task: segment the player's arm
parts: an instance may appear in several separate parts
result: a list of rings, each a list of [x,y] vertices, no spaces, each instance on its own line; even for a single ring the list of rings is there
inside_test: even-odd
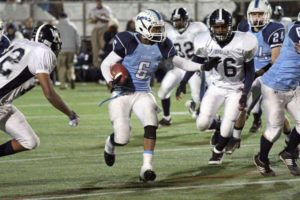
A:
[[[105,58],[101,64],[100,68],[102,72],[102,74],[104,78],[108,84],[112,82],[113,80],[111,73],[111,66],[116,63],[122,60],[122,57],[121,57],[116,53],[113,51],[111,51],[109,55]]]
[[[247,97],[249,92],[250,92],[252,84],[255,78],[255,73],[254,60],[252,59],[249,61],[244,63],[245,78],[244,83],[244,87],[242,93],[242,95],[239,101],[239,110],[244,110],[247,105]]]
[[[40,84],[43,91],[44,95],[47,99],[54,107],[62,112],[69,117],[71,126],[75,126],[78,124],[79,120],[79,118],[74,111],[73,111],[69,108],[55,91],[53,87],[53,85],[50,79],[50,77],[48,73],[37,73],[37,75],[36,76]]]

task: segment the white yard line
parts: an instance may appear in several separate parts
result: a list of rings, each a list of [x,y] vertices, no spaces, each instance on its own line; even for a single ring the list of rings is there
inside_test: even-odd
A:
[[[0,160],[0,163],[13,163],[22,162],[39,161],[43,160],[60,159],[71,158],[71,156],[61,155],[57,156],[52,156],[42,157],[30,158],[14,159],[4,160]],[[156,153],[165,152],[171,152],[186,151],[190,151],[197,150],[206,149],[210,148],[210,145],[206,145],[204,146],[191,148],[187,148],[163,149],[158,149],[155,151]],[[137,151],[121,152],[117,155],[138,154],[142,153],[142,150],[138,150],[140,151]],[[87,155],[79,154],[75,157],[82,157],[80,156],[91,157],[98,157],[103,154]],[[250,144],[246,145],[241,146],[244,147],[250,147],[257,146],[260,144]]]
[[[109,195],[119,195],[133,193],[157,192],[164,191],[184,190],[199,189],[206,189],[204,188],[214,189],[217,187],[238,187],[245,186],[261,184],[260,185],[279,183],[287,183],[300,182],[300,178],[297,179],[290,179],[272,180],[264,181],[242,182],[234,182],[230,183],[214,184],[196,185],[177,187],[163,187],[148,189],[142,188],[142,189],[126,190],[118,192],[104,192],[88,194],[67,195],[55,196],[45,197],[29,198],[23,199],[26,200],[45,200],[64,199],[80,198],[89,197],[93,197]]]

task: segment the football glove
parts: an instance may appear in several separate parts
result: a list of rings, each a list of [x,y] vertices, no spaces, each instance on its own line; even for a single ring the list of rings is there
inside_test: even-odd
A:
[[[114,79],[107,84],[108,89],[109,87],[109,89],[111,93],[118,84],[122,77],[122,75],[123,74],[119,73],[115,75]]]
[[[209,57],[208,60],[206,60],[203,64],[201,68],[202,71],[210,71],[212,68],[216,68],[219,63],[221,62],[221,58],[219,57]]]
[[[70,116],[69,117],[69,125],[72,127],[76,127],[79,123],[79,116],[73,111],[72,111]]]
[[[183,81],[182,80],[176,90],[176,96],[177,98],[180,97],[181,93],[186,94],[186,82]]]
[[[242,95],[239,101],[239,110],[242,111],[246,108],[247,104],[247,95],[246,94],[242,94]]]

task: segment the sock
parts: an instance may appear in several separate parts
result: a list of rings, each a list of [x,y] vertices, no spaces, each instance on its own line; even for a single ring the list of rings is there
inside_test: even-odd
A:
[[[233,132],[233,137],[236,139],[240,139],[241,138],[241,134],[243,127],[242,128],[238,128],[234,127]]]
[[[221,121],[214,119],[213,120],[211,124],[208,129],[213,129],[220,130],[221,122]]]
[[[266,162],[268,160],[268,156],[273,144],[273,143],[269,141],[262,135],[260,141],[260,160],[264,162]]]
[[[163,111],[163,115],[165,116],[169,116],[170,114],[170,109],[171,103],[170,98],[165,99],[161,100]]]
[[[253,123],[258,124],[261,120],[262,111],[260,109],[258,113],[253,113],[253,117],[254,119]]]
[[[293,154],[295,151],[297,147],[300,142],[300,135],[297,131],[296,128],[294,128],[291,133],[290,135],[290,139],[286,148],[286,151],[289,153]]]
[[[230,139],[231,138],[226,138],[221,135],[218,137],[218,142],[216,146],[215,147],[216,150],[220,152],[222,152],[225,147],[229,141]]]
[[[15,153],[15,152],[12,147],[11,141],[9,141],[1,145],[0,146],[0,157],[10,155]]]
[[[151,150],[144,150],[143,157],[143,166],[148,166],[152,167],[152,163],[153,151]]]

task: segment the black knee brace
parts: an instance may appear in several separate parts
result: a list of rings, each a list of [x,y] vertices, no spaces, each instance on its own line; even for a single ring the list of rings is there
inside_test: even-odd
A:
[[[144,128],[144,138],[151,139],[155,140],[156,138],[156,131],[157,127],[155,126],[147,126],[145,127]]]
[[[110,136],[110,142],[115,146],[124,146],[127,144],[120,144],[115,142],[114,139],[114,134],[113,132]]]

